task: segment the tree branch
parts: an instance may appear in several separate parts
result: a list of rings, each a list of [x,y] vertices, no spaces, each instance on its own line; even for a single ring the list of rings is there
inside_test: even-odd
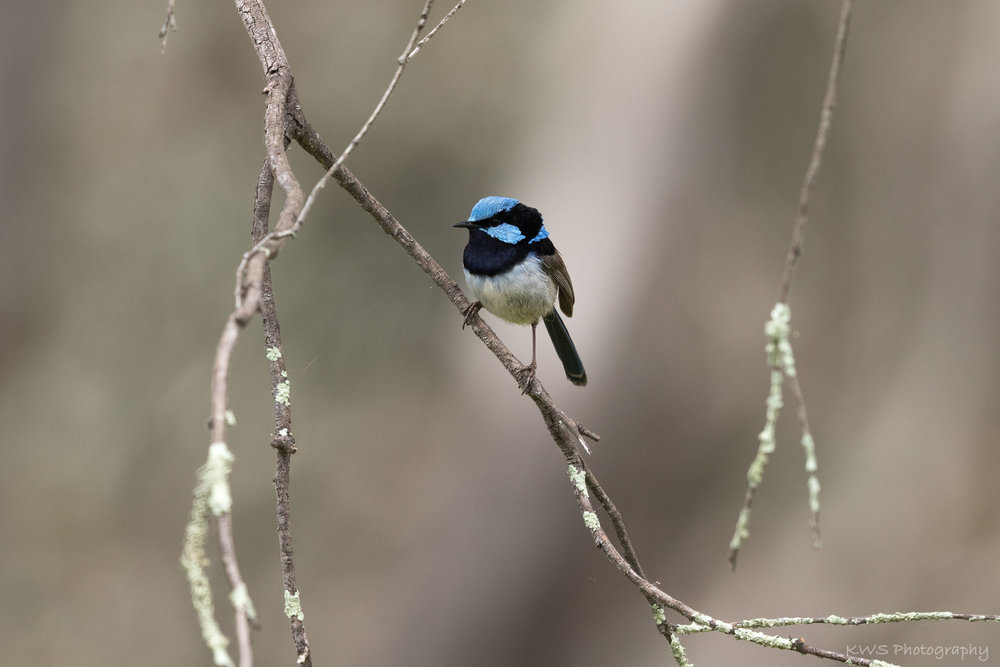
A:
[[[269,364],[274,402],[274,427],[272,445],[276,451],[276,473],[274,479],[276,497],[277,529],[283,585],[286,596],[293,596],[298,602],[298,611],[288,616],[298,657],[298,665],[312,666],[312,656],[301,612],[301,604],[297,582],[291,534],[291,514],[290,491],[291,456],[297,451],[291,429],[290,383],[284,359],[280,330],[272,288],[269,263],[265,263],[262,277],[260,304],[266,354]],[[264,163],[257,183],[252,234],[252,240],[259,244],[268,233],[268,216],[274,180],[272,172]]]
[[[174,7],[176,0],[168,0],[167,9],[164,23],[159,32],[158,37],[161,41],[161,55],[165,53],[169,31],[177,31]]]
[[[809,494],[810,522],[815,547],[821,546],[819,520],[820,511],[818,465],[804,397],[795,368],[793,351],[789,339],[790,310],[788,306],[789,295],[798,259],[802,252],[809,201],[822,160],[835,105],[841,66],[845,53],[853,5],[853,0],[844,0],[841,10],[833,54],[816,137],[801,189],[791,240],[779,289],[779,299],[765,328],[768,339],[768,364],[771,369],[771,389],[767,401],[767,416],[764,430],[760,433],[757,453],[747,473],[748,484],[730,545],[729,561],[734,570],[743,540],[749,536],[749,522],[753,498],[762,479],[769,455],[775,450],[774,428],[782,403],[782,384],[788,379],[797,407],[797,413],[802,434],[800,441],[806,458],[807,486]]]
[[[427,2],[389,88],[363,128],[338,160],[311,126],[296,95],[291,70],[261,0],[235,0],[266,76],[265,145],[268,153],[258,181],[254,207],[253,246],[244,256],[237,273],[236,305],[222,332],[213,366],[211,440],[224,448],[229,367],[233,347],[240,331],[259,309],[262,315],[275,404],[276,491],[279,541],[286,606],[300,664],[311,665],[311,654],[305,634],[291,546],[289,488],[291,454],[295,452],[287,379],[270,281],[269,261],[304,221],[306,200],[285,156],[288,139],[294,139],[326,168],[331,176],[413,260],[447,296],[460,314],[470,305],[457,284],[342,163],[373,122],[395,86],[403,67],[463,4],[463,0],[419,43],[413,42],[425,24],[431,3]],[[712,630],[764,646],[795,651],[845,663],[867,665],[876,663],[807,645],[803,641],[760,632],[756,628],[790,624],[777,622],[768,625],[758,618],[734,624],[715,619],[660,590],[644,573],[620,512],[583,461],[579,447],[587,448],[583,438],[600,439],[556,406],[540,381],[535,381],[528,392],[566,462],[571,485],[584,525],[603,554],[648,600],[658,631],[669,640],[677,664],[689,665],[678,636]],[[471,322],[473,331],[517,381],[522,366],[486,323],[477,317]],[[266,230],[273,183],[277,182],[286,198],[273,232]],[[592,492],[612,522],[622,550],[617,549],[603,528],[589,496]],[[675,627],[666,620],[666,608],[692,623]],[[967,620],[997,620],[994,616],[950,615]],[[806,209],[800,205],[802,224],[797,223],[800,238]],[[807,190],[812,188],[813,174],[806,179]],[[930,614],[910,621],[941,617]],[[846,18],[841,21],[846,36]]]
[[[253,667],[253,652],[251,638],[251,625],[256,623],[256,613],[250,598],[248,590],[239,569],[232,529],[232,516],[231,511],[217,517],[221,557],[230,584],[231,592],[230,598],[233,604],[235,616],[234,623],[239,659],[239,667]]]
[[[808,167],[802,184],[791,243],[786,259],[779,291],[779,302],[787,304],[798,258],[802,253],[809,201],[822,160],[835,105],[840,71],[846,48],[853,4],[853,0],[844,0],[841,11],[833,56],[830,68],[818,129]]]
[[[266,80],[265,145],[267,156],[256,188],[252,234],[254,245],[243,257],[237,269],[234,312],[228,317],[217,347],[212,379],[210,425],[213,443],[225,443],[225,430],[228,414],[228,380],[232,354],[240,332],[259,309],[264,324],[266,348],[272,375],[272,394],[275,400],[275,431],[272,443],[277,453],[275,482],[279,547],[286,607],[300,665],[312,665],[311,652],[303,623],[300,596],[297,586],[291,537],[290,484],[291,455],[296,451],[291,429],[289,383],[281,350],[280,330],[275,309],[268,262],[298,229],[304,216],[304,193],[287,160],[288,126],[296,126],[299,117],[304,127],[309,127],[295,93],[291,68],[262,0],[236,0],[235,4],[263,68]],[[378,115],[395,86],[425,22],[433,0],[428,0],[391,83],[379,104],[349,148],[348,153],[359,142]],[[275,182],[281,187],[286,198],[273,232],[267,233],[272,189]],[[241,665],[252,665],[248,625],[237,620],[237,629],[241,650]],[[223,544],[232,547],[231,523],[228,519],[219,528],[227,533],[219,536]],[[234,551],[227,558],[227,572],[238,575]],[[241,590],[242,581],[231,577],[234,590]],[[456,6],[428,38],[456,11]],[[168,24],[172,16],[172,1],[168,8]]]

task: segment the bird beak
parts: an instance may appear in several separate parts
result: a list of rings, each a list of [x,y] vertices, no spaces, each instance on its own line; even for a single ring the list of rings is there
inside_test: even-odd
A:
[[[477,228],[478,226],[476,223],[468,221],[463,221],[453,225],[453,227],[460,228]]]

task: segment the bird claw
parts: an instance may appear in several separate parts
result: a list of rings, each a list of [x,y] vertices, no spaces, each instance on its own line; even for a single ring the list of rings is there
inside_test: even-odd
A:
[[[516,373],[518,378],[519,385],[522,385],[522,395],[526,394],[531,389],[536,377],[536,363],[534,362],[524,367]]]
[[[463,331],[467,325],[471,325],[474,318],[476,317],[483,306],[482,301],[477,301],[470,304],[462,313],[464,316],[462,327]]]

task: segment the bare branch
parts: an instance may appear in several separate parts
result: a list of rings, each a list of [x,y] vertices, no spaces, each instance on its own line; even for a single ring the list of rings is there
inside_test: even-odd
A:
[[[616,532],[618,541],[622,548],[624,558],[639,575],[645,578],[645,574],[639,562],[638,557],[628,535],[622,515],[589,467],[585,466],[587,488],[594,494],[611,520]],[[585,431],[581,427],[580,432]]]
[[[174,10],[175,0],[168,0],[166,15],[164,23],[159,32],[157,37],[161,39],[161,55],[164,54],[166,49],[168,36],[168,31],[175,31],[176,33],[177,28]]]
[[[797,373],[789,375],[786,371],[788,385],[796,402],[798,418],[802,435],[800,441],[805,457],[805,470],[807,474],[807,488],[809,496],[810,520],[810,527],[813,533],[813,541],[814,547],[818,548],[822,545],[819,522],[820,504],[819,500],[820,484],[818,477],[818,464],[815,450],[815,446],[809,423],[805,402]]]
[[[280,334],[270,283],[269,262],[303,221],[308,204],[284,154],[289,138],[298,142],[328,170],[323,180],[333,178],[414,261],[450,299],[460,314],[470,305],[457,284],[342,163],[375,121],[397,82],[402,68],[463,4],[463,0],[420,42],[414,42],[425,25],[431,4],[428,0],[391,83],[367,123],[338,159],[310,125],[298,101],[290,69],[261,0],[235,0],[267,77],[265,127],[267,157],[258,182],[254,208],[253,247],[240,262],[236,307],[226,322],[217,350],[212,387],[212,442],[223,443],[230,357],[239,332],[259,309],[262,315],[275,404],[275,433],[272,443],[278,454],[275,481],[279,541],[286,606],[300,664],[311,665],[311,651],[305,636],[291,544],[289,479],[291,455],[295,450]],[[845,663],[866,665],[874,662],[807,645],[804,641],[760,632],[757,627],[771,627],[754,619],[734,624],[715,619],[660,590],[644,573],[620,512],[583,461],[580,449],[585,449],[584,438],[600,439],[556,406],[540,381],[535,381],[528,392],[567,464],[570,481],[584,525],[608,561],[636,586],[650,604],[657,629],[669,642],[677,664],[689,666],[678,636],[703,631],[719,632],[763,646],[795,651]],[[517,381],[522,366],[486,323],[476,317],[471,328]],[[272,233],[266,228],[273,184],[277,182],[285,194],[285,203]],[[592,492],[611,520],[622,549],[618,550],[605,531],[589,497]],[[665,619],[668,608],[692,624],[675,627]],[[966,615],[964,620],[996,620],[996,617]]]
[[[658,631],[670,641],[675,657],[684,654],[663,613],[667,608],[709,631],[721,632],[762,646],[792,650],[849,664],[869,665],[873,662],[808,645],[803,642],[760,632],[712,618],[662,591],[644,575],[620,514],[593,475],[585,466],[577,448],[582,438],[596,435],[568,416],[554,404],[541,382],[536,380],[528,393],[538,408],[554,442],[560,449],[569,467],[571,481],[584,524],[593,536],[594,542],[613,566],[632,582],[650,603]],[[392,237],[446,295],[460,314],[470,305],[455,282],[394,217],[356,178],[347,167],[341,166],[331,176],[367,212],[384,232]],[[326,168],[335,163],[334,155],[308,122],[301,110],[291,105],[294,121],[291,125],[292,138]],[[517,372],[523,367],[484,321],[478,318],[472,321],[472,329],[517,382]],[[592,490],[610,517],[625,551],[625,556],[613,544],[603,529],[587,492]]]
[[[853,3],[853,0],[845,0],[842,7],[830,70],[818,128],[811,157],[800,192],[800,197],[791,242],[783,272],[778,301],[787,304],[798,257],[802,254],[806,221],[809,201],[822,160],[836,99],[840,69],[845,54]]]
[[[330,173],[316,185],[307,202],[287,159],[288,126],[299,122],[308,127],[296,95],[290,66],[262,0],[236,0],[236,5],[266,75],[265,143],[267,157],[258,182],[254,209],[253,246],[243,257],[237,269],[234,310],[228,319],[217,347],[212,386],[212,442],[224,442],[230,360],[240,331],[259,309],[264,323],[265,341],[272,374],[272,393],[275,399],[275,433],[273,443],[278,456],[275,476],[279,545],[286,600],[295,600],[294,611],[289,613],[292,634],[299,658],[298,664],[311,665],[311,653],[302,620],[300,597],[297,589],[290,526],[290,478],[291,456],[296,450],[292,434],[287,374],[281,352],[280,332],[270,282],[269,260],[274,258],[286,240],[297,232],[317,192]],[[336,171],[375,121],[398,82],[407,59],[401,56],[397,71],[379,103],[362,128],[329,171]],[[268,233],[267,224],[274,181],[278,183],[286,196],[273,233]],[[433,0],[428,0],[404,52],[412,54],[415,42],[426,22]]]
[[[400,58],[401,65],[412,60],[426,43],[436,35],[436,34],[454,15],[465,4],[466,0],[460,0],[441,20],[429,33],[407,52],[405,50],[404,53]]]
[[[221,557],[232,591],[230,598],[234,606],[235,618],[234,622],[239,658],[239,667],[253,667],[253,652],[250,634],[251,624],[255,622],[256,613],[250,598],[247,587],[241,575],[238,564],[232,528],[232,513],[228,512],[218,518],[218,526]]]
[[[276,451],[276,473],[274,478],[279,552],[285,594],[294,596],[301,610],[292,543],[290,488],[291,456],[297,451],[291,429],[291,404],[289,392],[290,383],[284,358],[279,325],[271,282],[269,263],[265,263],[261,284],[260,309],[264,332],[266,354],[269,364],[274,402],[274,427],[272,445]],[[266,237],[268,229],[268,218],[274,178],[266,162],[262,167],[256,191],[252,232],[252,240],[258,243]],[[311,650],[300,613],[296,613],[289,616],[293,638],[299,658],[298,665],[312,665]]]
[[[266,75],[265,142],[267,157],[257,188],[254,210],[254,229],[266,231],[273,183],[277,182],[285,194],[285,200],[276,225],[276,231],[285,232],[293,227],[304,198],[302,190],[290,167],[285,150],[287,146],[285,128],[288,100],[295,99],[292,93],[293,80],[291,70],[263,3],[258,0],[236,0],[236,5]],[[257,244],[253,253],[245,255],[239,271],[236,307],[228,319],[217,349],[213,373],[212,396],[212,442],[224,442],[229,366],[233,350],[240,331],[259,309],[273,304],[273,299],[263,299],[270,289],[267,260],[275,256],[287,237],[287,233]],[[293,442],[288,442],[287,446],[279,447],[276,481],[280,549],[285,593],[298,601],[299,597],[295,582],[290,533],[288,480]],[[290,625],[300,664],[311,665],[311,654],[301,612],[290,616]],[[278,411],[279,386],[272,386]]]
[[[464,4],[466,0],[461,0],[423,40],[414,48],[414,43],[425,26],[433,0],[427,0],[411,36],[402,54],[397,60],[398,65],[385,91],[366,121],[338,158],[328,167],[327,171],[313,187],[291,231],[293,235],[301,225],[312,206],[319,191],[323,189],[331,177],[344,163],[350,154],[360,143],[384,108],[389,98],[396,88],[407,63],[415,56],[420,47],[428,42],[452,15]]]

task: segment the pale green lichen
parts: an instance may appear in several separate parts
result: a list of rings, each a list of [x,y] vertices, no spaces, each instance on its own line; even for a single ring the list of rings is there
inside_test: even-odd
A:
[[[217,442],[210,446],[207,462],[202,470],[202,478],[208,486],[209,491],[207,501],[209,508],[214,516],[220,516],[231,511],[232,499],[228,480],[234,457],[224,442]]]
[[[299,594],[299,590],[292,594],[286,590],[284,593],[284,613],[289,618],[296,618],[300,621],[304,621],[304,613],[301,606]]]
[[[571,482],[576,489],[586,497],[590,496],[589,495],[586,485],[586,475],[584,471],[572,465],[568,465],[568,472]]]
[[[880,613],[871,615],[866,619],[868,623],[884,623],[907,622],[926,620],[948,620],[954,618],[954,614],[950,612],[899,612],[895,613]]]
[[[820,483],[818,479],[815,475],[810,475],[807,482],[809,493],[809,504],[810,510],[814,515],[819,513],[820,509],[819,492],[820,494]]]
[[[690,619],[694,622],[703,626],[710,627],[712,626],[714,619],[708,615],[702,614],[696,614]],[[732,627],[728,624],[720,621],[715,624],[724,632],[729,632]]]
[[[776,450],[775,428],[780,411],[783,406],[782,389],[784,376],[780,370],[772,370],[770,374],[771,380],[769,394],[766,400],[766,419],[764,428],[758,435],[759,446],[757,454],[750,466],[747,473],[748,482],[753,487],[758,487],[763,478],[764,470],[769,462],[769,455]]]
[[[792,648],[792,639],[785,637],[780,637],[742,628],[736,628],[733,632],[733,636],[738,639],[752,642],[756,644],[773,648],[786,650]]]
[[[768,340],[766,347],[769,366],[782,369],[790,378],[796,375],[794,355],[789,339],[790,331],[790,308],[785,303],[777,303],[772,310],[770,319],[765,326],[765,334]]]
[[[290,406],[290,381],[286,380],[275,385],[275,400],[276,402],[285,406]]]
[[[738,622],[738,626],[744,628],[760,628],[765,627],[770,628],[782,626],[809,624],[816,623],[815,619],[808,617],[780,617],[776,618],[758,618],[742,620]]]
[[[276,361],[281,358],[282,354],[280,348],[276,347],[269,347],[266,351],[266,358],[272,362]]]
[[[204,641],[212,652],[214,664],[223,667],[233,667],[234,663],[226,651],[229,641],[223,633],[214,618],[214,608],[210,584],[205,568],[208,563],[205,547],[209,530],[209,513],[227,506],[226,500],[229,496],[227,480],[233,458],[224,442],[218,442],[211,445],[206,463],[199,469],[189,521],[185,529],[185,537],[180,561],[189,581],[192,602],[198,617]]]
[[[680,636],[682,635],[693,634],[711,631],[712,629],[706,626],[693,623],[687,624],[677,625],[673,627],[673,633]]]
[[[685,650],[680,642],[676,633],[672,633],[670,637],[670,644],[671,652],[675,660],[679,667],[694,667],[692,663],[687,658]]]
[[[776,425],[783,403],[782,391],[785,375],[794,376],[794,358],[788,339],[790,331],[790,310],[786,303],[777,303],[772,310],[770,319],[765,325],[767,363],[771,369],[769,392],[766,401],[765,426],[758,435],[758,450],[747,471],[748,494],[753,494],[763,481],[764,472],[769,462],[769,457],[776,449]],[[749,536],[750,506],[744,506],[741,510],[730,544],[730,550],[733,554],[740,549],[743,541]],[[818,494],[815,501],[818,513]],[[815,466],[815,454],[811,461]],[[810,458],[807,451],[807,466]]]
[[[739,548],[743,540],[749,536],[748,526],[750,514],[749,508],[745,507],[741,509],[736,526],[734,530],[734,534],[729,545],[731,551]]]
[[[237,423],[235,413],[231,409],[227,409],[224,414],[225,423],[229,426],[232,427],[236,426]]]
[[[666,617],[664,609],[659,605],[655,604],[651,604],[651,608],[653,615],[654,620],[657,625],[663,625],[666,621]]]
[[[815,443],[810,433],[806,433],[802,435],[801,444],[806,455],[805,470],[809,473],[815,473],[818,469],[818,465],[815,453]]]
[[[281,428],[277,433],[277,435],[283,438],[288,436],[288,429],[286,428]]]
[[[251,599],[247,588],[245,582],[241,582],[233,590],[230,594],[230,600],[235,609],[241,608],[245,610],[247,618],[252,621],[257,619],[255,608]]]
[[[583,514],[583,519],[586,526],[591,532],[597,532],[600,528],[600,523],[597,514],[591,511],[585,511]]]
[[[809,505],[810,511],[814,516],[818,514],[820,510],[820,483],[816,474],[818,467],[814,441],[810,433],[806,432],[801,439],[801,445],[805,454],[805,470],[809,474],[807,484],[809,495]]]
[[[765,334],[768,341],[766,347],[769,365],[779,367],[783,365],[783,356],[780,347],[781,341],[787,341],[790,331],[790,309],[787,304],[778,302],[773,308],[769,319],[765,326]]]

